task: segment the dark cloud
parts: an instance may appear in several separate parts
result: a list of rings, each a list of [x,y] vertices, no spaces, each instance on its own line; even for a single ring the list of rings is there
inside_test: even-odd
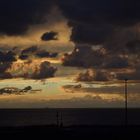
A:
[[[6,71],[12,66],[13,62],[17,61],[16,60],[16,54],[13,52],[11,51],[7,51],[9,52],[0,52],[0,77],[1,79],[10,78],[12,77],[10,73]]]
[[[92,50],[91,47],[85,46],[81,47],[77,46],[77,47],[71,54],[67,54],[65,55],[63,60],[63,64],[67,66],[68,65],[73,66],[88,67],[86,68],[90,67],[105,68],[117,68],[117,69],[121,68],[125,68],[129,67],[129,63],[127,58],[121,57],[115,54],[113,55],[109,53],[106,53],[104,49],[102,49]]]
[[[33,0],[27,1],[29,0],[20,1],[16,0],[12,1],[8,0],[0,0],[0,15],[1,19],[0,28],[0,32],[6,34],[20,34],[25,33],[30,25],[47,22],[43,20],[47,15],[52,7],[57,6],[59,7],[63,14],[69,21],[69,25],[73,27],[73,31],[71,39],[76,43],[88,43],[97,44],[105,42],[109,37],[115,32],[116,28],[121,27],[123,28],[127,26],[131,26],[139,22],[140,18],[140,2],[136,0],[116,0],[118,1],[110,0],[105,0],[107,1],[101,0],[73,0],[69,1],[61,0]],[[56,39],[55,34],[51,33],[45,33],[42,40],[51,40]],[[48,18],[45,19],[49,20]]]
[[[79,25],[75,25],[77,24],[73,23],[70,25],[74,27],[72,31],[71,40],[75,42],[80,44],[84,43],[91,44],[102,44],[107,40],[109,36],[111,36],[113,31],[113,27],[106,24],[104,24],[100,23],[100,25],[98,24],[94,24],[78,23],[78,24]]]
[[[87,72],[81,73],[77,76],[77,81],[83,81],[87,82],[94,81],[106,81],[113,80],[113,78],[109,72],[102,70],[96,69],[98,70],[93,69],[95,70],[91,69],[89,70],[85,71]]]
[[[41,38],[42,41],[49,41],[54,40],[58,40],[58,33],[56,32],[50,31],[52,32],[47,32],[42,35]]]
[[[39,90],[32,90],[34,89],[30,86],[28,86],[26,87],[22,89],[21,89],[14,87],[5,87],[0,89],[0,93],[1,95],[4,94],[10,94],[8,95],[13,94],[22,95],[22,94],[34,92],[41,91]]]
[[[30,57],[27,55],[21,54],[19,57],[19,59],[24,60],[26,60]]]
[[[40,58],[49,57],[50,53],[48,51],[42,50],[44,51],[40,51],[36,53],[36,56]]]
[[[19,55],[19,59],[23,60],[27,60],[27,59],[38,51],[38,47],[36,46],[33,46],[23,49]]]
[[[40,58],[45,58],[46,57],[50,58],[57,57],[58,53],[51,53],[45,50],[40,50],[42,51],[38,51],[35,55]]]
[[[10,1],[12,0],[1,0],[0,3],[0,21],[1,19],[0,26],[0,33],[3,34],[13,35],[17,35],[25,33],[30,25],[38,24],[41,23],[45,22],[44,20],[44,16],[48,13],[53,5],[55,0],[29,0],[25,0],[21,1],[17,0]]]
[[[12,63],[11,62],[8,62],[4,63],[0,63],[0,73],[4,73],[8,68],[10,68]]]
[[[136,47],[128,47],[127,44],[132,41],[134,40],[138,40],[140,36],[140,34],[138,30],[139,28],[140,15],[138,14],[140,11],[140,2],[136,0],[122,0],[116,0],[118,1],[108,0],[104,1],[104,0],[72,0],[68,2],[64,0],[60,0],[60,6],[62,10],[64,15],[69,19],[69,25],[73,27],[72,31],[71,40],[75,42],[77,44],[86,44],[95,45],[99,44],[105,47],[106,50],[112,54],[114,51],[116,56],[120,54],[124,54],[124,52],[128,54],[136,50]]]
[[[74,27],[73,32],[76,32],[73,34],[75,34],[79,35],[78,31],[80,26],[84,28],[82,30],[86,31],[91,29],[91,31],[89,34],[94,36],[94,34],[91,34],[94,30],[98,35],[100,38],[99,34],[103,33],[104,34],[108,32],[112,29],[112,25],[116,27],[117,26],[129,26],[133,24],[138,23],[140,19],[140,14],[139,16],[140,10],[140,2],[136,0],[116,0],[118,1],[110,0],[105,0],[107,1],[101,0],[72,0],[68,2],[69,1],[61,0],[27,0],[22,1],[16,0],[11,1],[9,0],[1,0],[0,3],[0,16],[1,20],[0,25],[0,32],[6,34],[13,35],[25,33],[29,26],[32,25],[42,23],[47,21],[44,21],[44,17],[49,13],[50,9],[54,6],[58,6],[63,13],[64,16],[68,18],[70,24]],[[95,42],[99,40],[95,37]],[[100,31],[97,33],[96,28]],[[85,28],[87,27],[88,29]]]
[[[132,40],[134,41],[129,41],[127,44],[127,48],[129,52],[130,53],[134,53],[132,54],[139,53],[140,51],[140,40]]]
[[[72,54],[65,54],[63,61],[63,65],[78,66],[86,67],[109,68],[126,68],[129,66],[134,69],[134,65],[139,65],[140,60],[139,56],[140,36],[139,27],[140,29],[140,1],[136,0],[78,0],[72,0],[68,1],[64,0],[28,0],[21,1],[17,0],[9,1],[11,0],[1,0],[0,3],[0,33],[10,35],[17,35],[22,34],[26,32],[29,26],[41,23],[45,23],[49,20],[48,15],[53,6],[57,6],[65,17],[69,20],[68,24],[72,27],[72,32],[71,39],[75,44],[76,46]],[[45,51],[35,50],[38,48],[31,48],[33,47],[23,50],[20,57],[22,59],[27,59],[31,55],[35,55],[38,57],[49,57],[57,55]],[[41,39],[44,41],[57,40],[58,33],[54,32],[47,32],[42,35]],[[105,50],[105,54],[100,50],[93,50],[92,47],[96,45],[100,45]],[[5,57],[0,57],[1,61],[11,61],[11,54],[9,55]],[[137,72],[139,68],[135,68]],[[82,47],[80,46],[82,43]],[[2,56],[4,54],[0,54]]]
[[[12,78],[12,75],[8,72],[6,71],[11,67],[12,63],[13,62],[6,62],[2,63],[1,61],[0,66],[0,79],[7,79]]]
[[[22,51],[21,53],[22,55],[35,53],[38,49],[38,47],[36,46],[32,46],[23,50]]]
[[[107,72],[102,71],[98,70],[97,69],[94,79],[94,81],[107,81],[112,80],[112,79],[111,75]]]
[[[57,70],[57,68],[52,66],[51,66],[50,62],[46,61],[42,62],[37,62],[40,63],[36,65],[32,62],[28,63],[24,63],[24,62],[19,64],[7,63],[0,63],[0,78],[2,79],[19,78],[31,79],[35,79],[39,80],[44,79],[51,77],[54,77],[54,75]],[[16,66],[16,71],[15,69]]]
[[[22,50],[19,56],[19,59],[24,60],[26,60],[33,56],[39,58],[52,58],[57,57],[58,53],[54,52],[49,52],[36,46],[30,46],[32,47],[28,47]]]
[[[139,57],[138,59],[139,51],[139,41],[140,36],[139,29],[140,15],[138,14],[140,11],[140,2],[136,0],[116,0],[118,1],[109,0],[103,1],[105,0],[72,0],[68,2],[64,0],[61,0],[59,4],[61,9],[63,13],[69,20],[69,24],[72,28],[71,40],[75,42],[76,46],[79,50],[76,53],[75,49],[70,55],[67,54],[63,60],[64,65],[79,66],[86,67],[109,68],[127,68],[128,66],[132,68],[134,67],[134,63],[139,66]],[[100,51],[94,51],[88,48],[97,45],[101,45],[106,51],[105,55],[101,55]],[[79,47],[79,44],[83,44],[83,48]],[[137,64],[135,62],[137,58]]]
[[[116,75],[117,79],[122,80],[126,79],[127,78],[129,80],[140,80],[140,65],[136,65],[134,69],[131,73],[119,73]]]
[[[129,67],[129,64],[127,59],[119,57],[118,56],[114,57],[110,56],[112,57],[108,57],[105,61],[104,59],[103,66],[105,68],[125,68]]]
[[[51,66],[49,62],[45,61],[46,62],[42,62],[40,65],[38,70],[33,72],[33,74],[31,76],[32,79],[45,79],[50,77],[54,77],[54,75],[57,70],[57,68],[56,68],[52,66]]]
[[[16,61],[16,54],[14,52],[10,51],[6,52],[0,52],[0,62],[11,62]]]
[[[63,60],[62,58],[63,64],[63,65],[68,66],[68,65],[71,66],[85,67],[89,67],[94,66],[94,67],[101,66],[105,56],[98,50],[96,51],[92,50],[91,47],[85,46],[77,46],[74,51],[70,54],[65,54]]]
[[[60,6],[63,11],[64,11],[64,15],[68,17],[69,19],[81,22],[88,23],[99,23],[108,22],[112,24],[122,25],[136,23],[140,18],[139,14],[138,14],[140,11],[139,6],[140,8],[140,2],[136,0],[116,0],[118,1],[109,0],[103,1],[105,0],[72,0],[69,2],[68,2],[64,0],[60,0]]]

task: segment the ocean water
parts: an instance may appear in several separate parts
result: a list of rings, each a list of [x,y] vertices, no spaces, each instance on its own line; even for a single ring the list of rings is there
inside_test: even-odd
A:
[[[62,121],[64,126],[77,125],[124,125],[125,123],[125,110],[123,109],[1,109],[0,112],[0,126],[24,126],[43,125],[56,125],[57,121],[57,111],[59,115],[59,120],[61,123],[61,119]],[[140,124],[140,110],[138,109],[132,109],[128,110],[128,124],[135,125],[136,125]],[[61,116],[60,114],[62,114],[62,118]]]

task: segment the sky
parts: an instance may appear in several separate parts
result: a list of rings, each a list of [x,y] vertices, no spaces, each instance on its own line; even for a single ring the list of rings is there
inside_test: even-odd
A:
[[[64,0],[12,0],[1,0],[0,3],[0,81],[0,108],[18,107],[16,106],[22,107],[77,107],[122,107],[124,99],[123,93],[124,79],[128,79],[130,88],[130,107],[138,107],[140,88],[139,89],[140,74],[140,2],[136,0],[70,0],[72,1]],[[9,94],[4,88],[17,88],[19,94],[13,92]],[[24,88],[30,86],[34,89],[20,93]]]

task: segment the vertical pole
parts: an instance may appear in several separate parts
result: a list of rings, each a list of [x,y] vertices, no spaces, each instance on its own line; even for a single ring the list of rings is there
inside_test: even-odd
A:
[[[61,113],[61,122],[60,127],[63,127],[63,123],[62,112]]]
[[[128,79],[125,79],[125,123],[126,127],[128,123],[128,97],[127,84]]]
[[[59,127],[59,113],[58,111],[56,115],[57,123],[57,127]]]

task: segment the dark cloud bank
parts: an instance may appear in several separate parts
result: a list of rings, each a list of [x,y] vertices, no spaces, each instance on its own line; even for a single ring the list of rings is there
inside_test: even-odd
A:
[[[38,67],[36,70],[34,67],[30,66],[31,63],[34,63],[32,62],[27,63],[26,61],[21,64],[22,65],[15,66],[17,70],[17,71],[21,71],[21,73],[19,74],[15,74],[10,71],[11,67],[14,67],[15,64],[13,63],[17,61],[17,55],[11,51],[7,51],[9,52],[0,52],[0,79],[13,78],[18,78],[35,79],[45,79],[51,77],[53,77],[55,73],[57,70],[57,68],[56,68],[52,66],[51,66],[50,62],[46,61],[42,62],[39,62]],[[39,49],[35,49],[35,47],[31,47],[29,48],[28,48],[22,51],[23,54],[23,52],[26,53],[32,53],[37,51]],[[30,70],[33,70],[29,74],[28,69],[25,71],[22,70],[22,68],[23,68],[28,64]],[[27,59],[26,59],[24,60],[29,60]]]
[[[0,3],[0,16],[1,20],[0,25],[0,32],[4,34],[13,35],[17,35],[25,33],[29,26],[32,25],[42,23],[44,23],[43,19],[46,14],[52,7],[53,4],[54,6],[54,1],[48,0],[21,0],[23,1],[16,0],[10,1],[12,0],[1,0]]]
[[[23,60],[27,60],[31,57],[40,58],[53,58],[57,57],[58,53],[56,52],[49,52],[43,49],[41,49],[37,46],[30,46],[32,47],[28,47],[24,49],[20,52],[19,59]]]
[[[140,68],[139,70],[140,62],[140,38],[139,27],[140,15],[138,14],[140,11],[140,2],[136,0],[132,1],[133,0],[116,0],[118,1],[108,0],[105,1],[101,0],[90,0],[86,1],[82,0],[73,0],[69,2],[65,1],[61,1],[60,6],[62,10],[64,15],[69,19],[69,25],[73,27],[72,32],[71,40],[75,42],[76,46],[74,51],[70,54],[65,54],[63,61],[63,64],[66,65],[88,67],[86,68],[92,67],[97,69],[96,76],[92,79],[97,80],[107,80],[111,78],[109,73],[98,69],[103,69],[107,70],[112,69],[120,69],[124,68],[135,69],[131,74],[125,74],[125,72],[120,74],[116,74],[114,78],[123,79],[127,77],[132,80],[140,79],[139,74]],[[98,44],[101,47],[96,48]]]
[[[69,1],[63,0],[26,0],[22,1],[16,0],[11,1],[9,0],[1,0],[0,3],[0,33],[8,35],[17,35],[24,34],[27,30],[29,26],[36,24],[47,22],[47,15],[52,7],[57,6],[61,10],[63,15],[69,20],[69,24],[72,28],[72,32],[71,39],[75,44],[75,48],[71,54],[66,54],[63,60],[63,64],[67,66],[72,66],[91,67],[103,69],[108,69],[113,68],[117,69],[124,68],[130,68],[135,70],[130,79],[136,75],[138,76],[140,65],[140,35],[139,31],[140,25],[140,2],[137,0],[73,0]],[[45,41],[53,40],[57,40],[57,33],[49,32],[42,35],[41,39]],[[38,56],[46,55],[40,52]],[[97,50],[97,45],[100,46]],[[119,75],[118,77],[123,77]]]

